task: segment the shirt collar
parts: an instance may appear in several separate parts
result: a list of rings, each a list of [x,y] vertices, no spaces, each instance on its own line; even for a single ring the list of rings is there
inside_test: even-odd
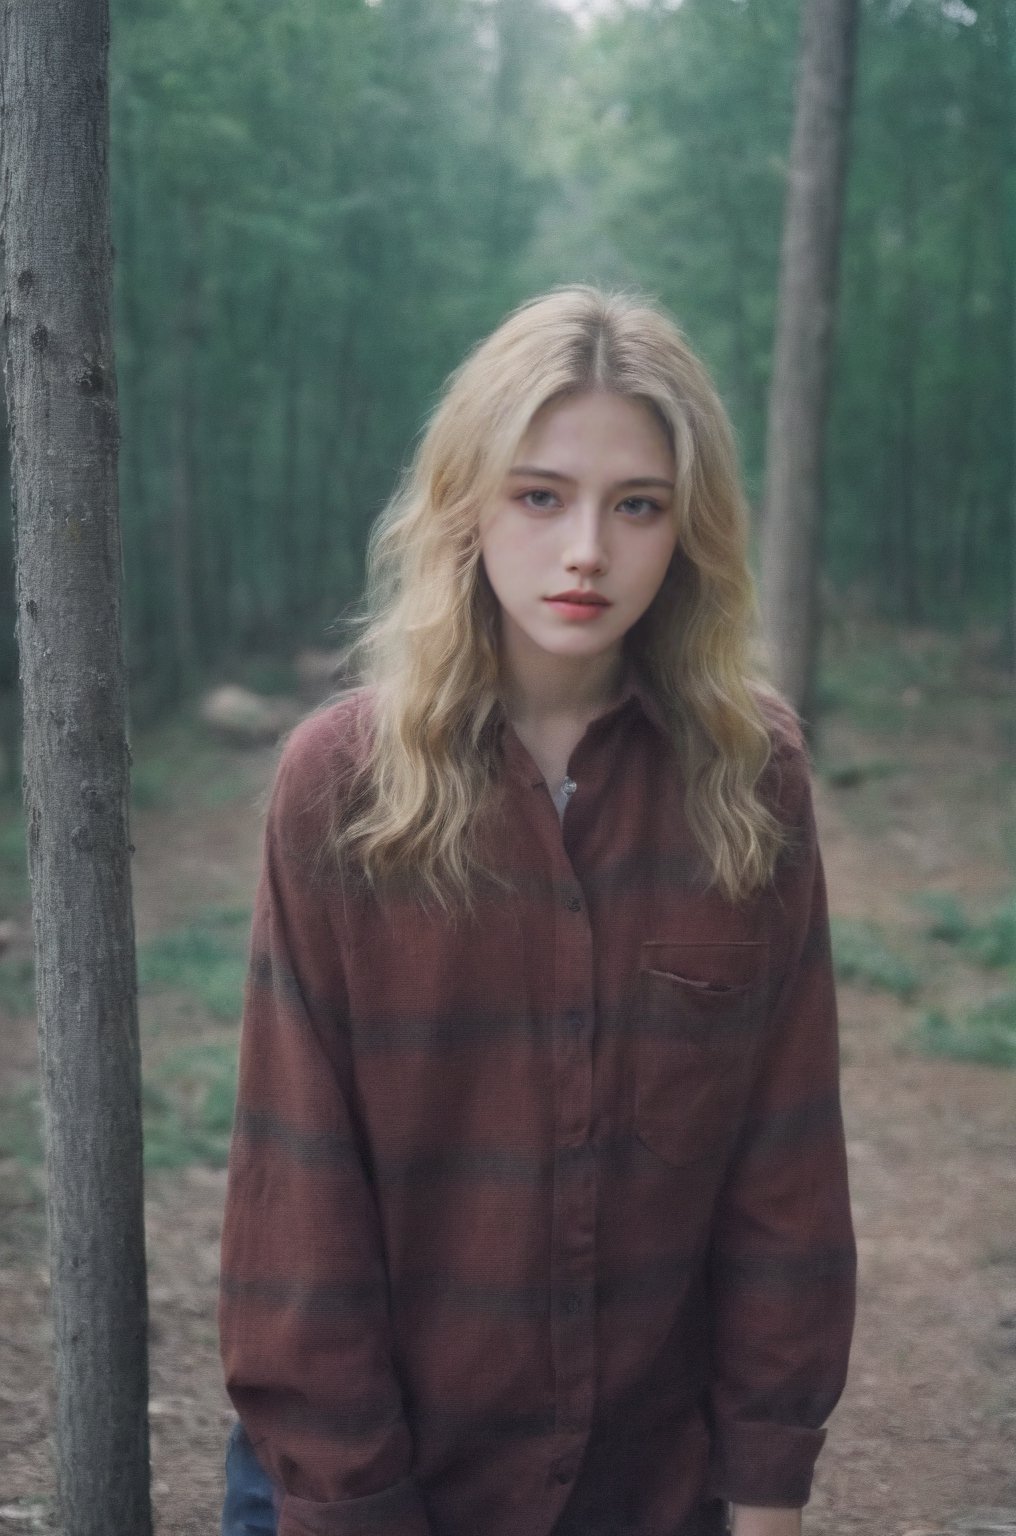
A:
[[[633,700],[649,721],[667,738],[671,739],[671,729],[655,695],[642,672],[635,662],[628,658],[623,676],[621,696],[617,704],[601,718],[608,718],[615,708],[630,707]]]
[[[639,711],[670,741],[671,732],[664,715],[647,681],[635,663],[628,657],[622,677],[621,689],[616,702],[589,721],[589,727],[595,727],[599,731],[614,722],[616,718],[627,712]],[[534,773],[532,761],[506,716],[502,715],[501,727],[503,748],[509,769],[517,774],[533,788],[543,783],[543,777]]]

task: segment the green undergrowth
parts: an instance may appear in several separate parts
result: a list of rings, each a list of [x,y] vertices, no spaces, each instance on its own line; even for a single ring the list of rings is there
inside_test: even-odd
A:
[[[177,1169],[192,1163],[223,1166],[227,1155],[236,1084],[237,1030],[225,1028],[238,1022],[242,1006],[250,919],[250,908],[210,907],[198,910],[191,921],[138,947],[139,1009],[143,1042],[143,1109],[146,1169]],[[31,1171],[43,1163],[43,1145],[38,1083],[34,1082],[0,1096],[0,1164],[7,1160],[12,1168]],[[33,1005],[31,960],[22,960],[20,1011],[29,1013]],[[0,967],[0,1004],[13,986],[14,966]],[[161,994],[170,994],[176,1007],[170,1017],[157,1001]],[[187,1039],[197,1030],[221,1038]],[[179,1041],[181,1014],[185,1039]],[[41,1183],[32,1198],[41,1200]]]
[[[183,1046],[159,1064],[157,1070],[144,1072],[143,1103],[146,1169],[176,1169],[194,1163],[223,1167],[226,1162],[235,1101],[237,1060],[236,1040]]]
[[[235,1037],[225,1041],[182,1045],[152,1065],[144,1065],[142,1095],[145,1168],[150,1171],[176,1169],[195,1163],[219,1167],[226,1163],[235,1097],[237,1053]],[[41,1167],[44,1157],[42,1119],[37,1081],[0,1097],[0,1163],[7,1161],[28,1173]],[[41,1198],[41,1185],[36,1185],[36,1198]]]
[[[926,1055],[1003,1067],[1016,1067],[1016,897],[1008,898],[991,911],[974,918],[953,893],[935,893],[920,897],[917,904],[925,919],[921,932],[887,936],[883,928],[872,922],[834,918],[831,923],[834,964],[838,982],[870,991],[887,993],[906,1003],[927,1004],[933,995],[938,999],[952,976],[965,975],[979,991],[987,980],[994,986],[989,996],[971,1006],[948,1006],[939,1001],[925,1010],[906,1038],[907,1047]]]
[[[913,965],[888,944],[877,924],[835,917],[831,922],[832,946],[836,974],[841,981],[874,990],[886,991],[903,1000],[911,1000],[919,988],[919,976]]]
[[[957,950],[973,961],[988,969],[1016,966],[1016,892],[994,911],[979,920],[971,919],[956,896],[936,893],[923,897],[920,904],[928,917],[926,932],[928,937],[942,943],[956,946]]]
[[[180,811],[208,809],[233,803],[252,793],[251,765],[252,753],[216,741],[198,719],[193,705],[144,732],[132,744],[131,807],[140,811]]]
[[[251,912],[249,907],[211,907],[199,910],[188,924],[158,936],[138,948],[139,989],[142,995],[173,989],[218,1020],[238,1019],[246,968]]]
[[[17,1018],[30,1016],[35,1008],[34,964],[31,954],[16,952],[0,956],[0,1008],[9,1015]]]
[[[920,629],[908,631],[870,620],[858,620],[831,612],[824,634],[816,710],[819,723],[825,715],[844,715],[858,729],[895,738],[904,726],[922,731],[940,729],[944,710],[953,721],[971,710],[996,714],[1001,730],[1012,714],[1003,682],[1002,644],[985,636]]]
[[[31,1166],[42,1162],[42,1132],[38,1085],[34,1082],[7,1094],[0,1101],[0,1160],[9,1159],[23,1166]]]
[[[212,907],[199,910],[189,923],[137,946],[137,960],[140,1006],[143,1015],[145,998],[170,990],[179,994],[185,1012],[203,1011],[213,1019],[227,1022],[238,1018],[242,1002],[251,914],[249,907]],[[33,956],[21,951],[0,957],[0,1008],[15,1017],[28,1016],[35,1007]]]
[[[7,918],[27,907],[30,901],[30,889],[27,865],[23,812],[19,802],[4,796],[0,803],[0,917]]]
[[[226,1161],[235,1094],[237,1034],[232,1030],[225,1039],[174,1042],[180,1031],[180,1013],[185,1015],[184,1030],[192,1018],[202,1029],[238,1023],[242,1005],[251,914],[247,907],[207,907],[196,912],[190,923],[154,938],[139,949],[140,1006],[143,1036],[143,1099],[146,1168],[173,1170],[195,1162],[221,1167]],[[158,1005],[159,994],[169,994],[178,1008],[170,1024]]]
[[[999,635],[900,630],[844,613],[832,613],[826,629],[816,711],[815,771],[831,790],[858,837],[876,839],[889,834],[903,805],[922,790],[907,779],[910,742],[975,740],[980,752],[960,783],[960,758],[953,752],[937,792],[949,794],[950,772],[973,817],[982,795],[1000,809],[1011,802],[1011,785],[1016,779],[1016,718]],[[924,1054],[1000,1066],[1016,1066],[1016,889],[988,912],[972,913],[954,893],[930,893],[918,900],[919,928],[907,917],[893,925],[839,918],[831,923],[836,974],[841,984],[891,995],[910,1007],[919,1021],[905,1037],[904,1048]],[[971,840],[971,858],[1003,852],[1016,866],[1016,823],[1003,813],[994,830]]]
[[[923,897],[920,904],[926,915],[925,937],[952,959],[989,973],[998,984],[998,990],[978,1004],[955,1012],[938,1005],[925,1013],[913,1034],[913,1042],[924,1054],[1003,1067],[1016,1067],[1016,893],[982,917],[973,919],[956,896],[937,893]]]
[[[976,1062],[999,1067],[1016,1068],[1016,990],[1011,990],[988,999],[984,1003],[955,1017],[938,1008],[926,1012],[913,1033],[913,1043],[924,1054],[960,1061]]]
[[[831,787],[839,789],[850,789],[899,774],[900,764],[881,758],[853,758],[822,760],[817,765],[817,771]]]
[[[182,710],[141,734],[132,746],[131,808],[138,813],[195,809],[214,809],[250,796],[255,816],[254,799],[260,786],[260,769],[254,770],[252,755],[217,743],[209,737],[191,711]],[[249,922],[249,912],[238,912],[232,925],[237,933],[229,933],[229,917],[216,918],[208,925],[200,912],[186,930],[138,948],[138,961],[141,990],[180,986],[217,1018],[235,1017],[243,963],[233,940]],[[0,921],[13,921],[19,930],[16,942],[0,955],[0,1011],[17,1018],[30,1015],[35,1007],[34,976],[30,948],[31,926],[31,894],[27,864],[23,808],[18,795],[0,795]]]

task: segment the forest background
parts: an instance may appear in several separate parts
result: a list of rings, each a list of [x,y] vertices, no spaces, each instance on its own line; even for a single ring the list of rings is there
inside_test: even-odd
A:
[[[450,367],[517,301],[563,279],[638,285],[667,304],[713,371],[738,432],[750,499],[758,506],[800,6],[793,0],[666,0],[557,6],[546,0],[112,0],[111,86],[117,353],[122,427],[121,489],[132,715],[144,724],[214,674],[246,675],[323,636],[359,589],[366,536]],[[860,35],[827,456],[823,578],[826,589],[892,620],[950,628],[1011,626],[1016,515],[1016,5],[1010,0],[865,0]],[[12,578],[0,588],[0,700],[10,788],[17,787],[17,672]],[[9,573],[11,519],[0,518],[0,554]]]
[[[668,306],[711,368],[735,425],[757,531],[801,0],[111,0],[112,168],[126,645],[130,682],[134,907],[138,929],[151,1315],[153,1486],[162,1528],[183,1536],[212,1528],[228,1422],[213,1334],[218,1243],[250,908],[260,855],[259,807],[276,749],[229,747],[201,730],[193,704],[217,681],[294,696],[303,648],[337,645],[336,620],[359,593],[365,540],[451,367],[516,302],[560,280],[638,286]],[[826,624],[817,704],[816,792],[831,895],[862,1300],[852,1371],[807,1521],[820,1536],[1016,1532],[1016,1246],[1012,1239],[1012,1073],[1016,1060],[1016,726],[1012,672],[1016,559],[1016,0],[862,0],[827,446],[821,575]],[[0,529],[0,1532],[55,1529],[49,1438],[53,1419],[29,907],[20,801],[18,665],[9,513]],[[0,423],[0,498],[7,493],[6,433]],[[975,1504],[993,1506],[980,1526],[964,1522]]]

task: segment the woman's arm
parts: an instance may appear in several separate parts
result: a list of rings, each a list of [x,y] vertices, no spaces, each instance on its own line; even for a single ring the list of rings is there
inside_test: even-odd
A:
[[[712,1337],[713,1492],[741,1509],[738,1536],[797,1530],[798,1510],[808,1502],[814,1464],[825,1437],[824,1423],[838,1399],[845,1380],[854,1313],[855,1250],[849,1203],[844,1135],[840,1109],[838,1034],[824,877],[817,843],[807,762],[802,749],[789,751],[782,762],[782,812],[795,834],[796,847],[783,856],[771,894],[770,984],[744,1126],[718,1202],[709,1255]]]
[[[284,751],[271,798],[251,934],[250,968],[244,1002],[237,1105],[231,1149],[222,1247],[220,1333],[227,1388],[263,1466],[283,1492],[278,1536],[371,1529],[372,1536],[428,1536],[430,1525],[413,1474],[414,1448],[394,1367],[383,1245],[375,1193],[364,1164],[356,1130],[348,1014],[335,888],[313,876],[313,861],[324,833],[326,805],[319,790],[329,782],[328,723],[314,716],[293,734]]]

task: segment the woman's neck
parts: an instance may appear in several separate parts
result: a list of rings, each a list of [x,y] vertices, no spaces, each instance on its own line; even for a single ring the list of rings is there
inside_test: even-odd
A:
[[[620,654],[611,653],[603,657],[574,659],[539,653],[520,666],[517,658],[502,656],[503,698],[506,713],[514,724],[526,723],[536,726],[550,722],[591,718],[607,709],[619,697],[624,671],[624,660]]]

